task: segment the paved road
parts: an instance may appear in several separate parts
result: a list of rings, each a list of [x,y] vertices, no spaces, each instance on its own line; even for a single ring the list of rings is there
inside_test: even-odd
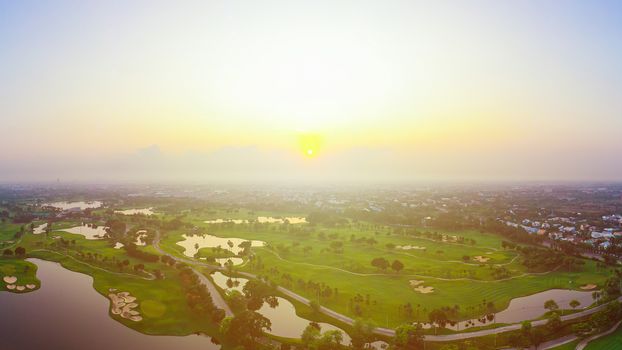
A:
[[[194,267],[190,266],[192,270],[197,276],[202,284],[206,286],[212,298],[213,302],[215,306],[224,310],[226,316],[232,316],[234,315],[232,311],[229,306],[209,278],[208,278],[202,273],[195,269]],[[162,254],[166,255],[177,261],[182,261],[186,263],[192,264],[196,264],[198,263],[186,259],[182,259],[172,255],[162,250],[159,246],[159,233],[157,233],[153,243],[154,248]],[[206,265],[204,264],[197,264],[199,265]],[[214,266],[208,265],[212,268]]]
[[[223,309],[227,317],[234,315],[232,311],[229,306],[209,278],[208,278],[202,273],[191,267],[192,271],[197,275],[201,283],[205,285],[209,292],[215,305],[219,308]]]
[[[425,341],[440,342],[461,340],[521,329],[521,323],[490,329],[445,335],[425,335]],[[162,250],[159,246],[159,232],[153,243],[154,247],[161,253],[170,257],[177,261],[180,261],[191,265],[195,265],[207,267],[218,270],[225,271],[225,268],[201,262],[191,259],[181,258],[170,254]],[[354,323],[353,319],[321,305],[320,310],[323,314],[350,325]],[[562,321],[572,320],[590,315],[602,309],[607,305],[601,305],[596,307],[561,317]],[[306,305],[310,305],[310,300],[288,289],[278,286],[278,291],[289,297]],[[374,333],[385,336],[391,337],[395,336],[395,330],[387,328],[375,328]],[[246,272],[236,272],[245,277],[257,279],[256,275]],[[538,320],[532,322],[532,326],[540,326],[545,324],[548,320]],[[218,296],[226,306],[226,304],[218,292],[212,293],[210,289],[210,293],[214,296]],[[214,288],[213,284],[204,275],[200,274]],[[618,297],[618,301],[622,301],[622,297]]]
[[[465,333],[460,333],[448,335],[442,335],[438,336],[430,335],[425,336],[425,339],[429,341],[445,341],[460,340],[474,337],[478,337],[520,329],[522,325],[519,323],[497,328]],[[608,305],[604,304],[599,306],[561,317],[562,322],[588,316],[605,308]],[[532,322],[532,326],[540,326],[546,324],[547,320],[538,320]],[[622,301],[622,297],[618,297],[618,301]]]
[[[616,331],[622,322],[622,321],[619,321],[610,329],[605,332],[595,335],[583,340],[577,345],[576,350],[583,350],[588,344],[588,343],[592,341],[610,334]]]

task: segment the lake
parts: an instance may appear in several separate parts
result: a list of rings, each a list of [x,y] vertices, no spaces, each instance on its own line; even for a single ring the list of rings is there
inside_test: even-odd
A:
[[[256,218],[256,222],[261,223],[276,223],[283,224],[286,220],[291,224],[296,224],[307,223],[306,218],[304,217],[274,217],[260,216]],[[239,224],[247,224],[252,222],[250,220],[242,219],[213,219],[211,220],[207,220],[203,223],[212,224],[230,223]]]
[[[71,202],[65,201],[60,201],[58,202],[45,203],[41,205],[46,206],[57,208],[63,210],[67,210],[77,208],[81,210],[88,209],[92,209],[102,207],[103,203],[99,201],[75,201]]]
[[[300,338],[301,334],[311,321],[298,316],[292,303],[286,299],[280,297],[276,297],[279,305],[273,308],[265,302],[258,312],[270,320],[272,324],[271,329],[268,333],[278,336],[288,338]],[[220,272],[214,272],[211,276],[215,284],[223,290],[236,290],[242,292],[244,286],[249,280],[245,278],[231,278]],[[348,334],[339,328],[331,324],[319,322],[322,332],[333,330],[341,331],[343,338],[342,344],[349,344],[351,339]],[[229,279],[233,282],[231,288],[226,284]]]
[[[154,214],[155,213],[151,210],[154,208],[146,208],[142,209],[135,209],[119,210],[115,210],[114,212],[119,214],[128,215],[143,215],[150,216]]]
[[[61,231],[70,233],[75,234],[83,235],[86,239],[91,240],[103,239],[103,238],[106,233],[107,228],[103,226],[97,226],[95,227],[87,225],[83,225],[70,228],[55,230],[57,231]]]
[[[495,323],[519,323],[526,320],[533,320],[538,318],[545,314],[548,310],[544,308],[544,303],[548,300],[553,300],[559,305],[560,309],[571,309],[569,304],[571,300],[578,300],[581,304],[578,309],[585,308],[591,305],[594,301],[591,292],[563,289],[553,289],[523,297],[515,298],[511,300],[507,308],[495,314]],[[492,321],[481,322],[477,319],[473,319],[459,322],[456,326],[447,325],[446,328],[454,330],[461,330],[476,326],[483,326],[492,323]],[[423,327],[430,328],[429,323]]]
[[[242,248],[238,247],[241,243],[249,240],[237,238],[223,238],[207,234],[203,235],[191,235],[189,236],[185,234],[181,236],[185,239],[175,244],[182,246],[185,250],[183,254],[189,257],[193,257],[197,253],[199,249],[204,248],[216,247],[220,246],[222,249],[230,251],[235,255],[242,251]],[[264,241],[251,240],[251,247],[260,247],[265,245]],[[229,241],[233,244],[230,248]]]
[[[48,224],[47,223],[43,223],[33,228],[33,234],[38,235],[36,234],[41,234],[45,232],[45,228],[46,229]]]
[[[60,264],[36,259],[27,259],[38,266],[37,276],[41,281],[41,289],[25,294],[18,294],[0,291],[0,309],[2,313],[0,320],[0,348],[17,349],[47,349],[82,350],[139,349],[162,350],[174,349],[189,350],[203,349],[212,350],[220,349],[220,346],[212,343],[209,337],[193,335],[183,337],[171,336],[150,336],[135,331],[112,319],[109,315],[109,300],[95,291],[92,286],[92,277],[65,269]]]

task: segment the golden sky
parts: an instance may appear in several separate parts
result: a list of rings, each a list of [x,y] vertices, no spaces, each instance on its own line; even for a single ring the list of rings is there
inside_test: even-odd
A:
[[[538,1],[312,1],[200,1],[183,3],[148,1],[90,3],[69,1],[55,4],[0,4],[0,103],[4,136],[0,140],[0,159],[10,171],[4,180],[38,169],[31,164],[53,159],[76,166],[75,179],[102,170],[91,164],[93,157],[107,162],[134,157],[143,149],[156,144],[159,153],[170,160],[183,159],[188,154],[213,154],[229,149],[255,149],[269,162],[286,162],[289,174],[308,173],[311,161],[321,174],[335,167],[322,163],[366,150],[371,154],[387,152],[396,163],[420,164],[405,168],[358,159],[355,173],[385,167],[382,178],[394,175],[431,178],[539,178],[548,179],[619,178],[619,164],[611,164],[604,155],[622,148],[619,133],[622,128],[622,56],[620,6],[606,2],[565,2],[564,6]],[[48,166],[49,172],[71,178],[71,171],[52,166]],[[287,154],[284,161],[277,154]]]

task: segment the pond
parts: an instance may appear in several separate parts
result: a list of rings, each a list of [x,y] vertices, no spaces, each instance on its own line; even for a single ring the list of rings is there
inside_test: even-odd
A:
[[[544,308],[544,303],[548,300],[553,300],[559,305],[560,309],[573,309],[569,304],[571,300],[576,300],[580,302],[579,308],[585,308],[591,305],[594,301],[591,292],[562,289],[553,289],[523,297],[515,298],[511,300],[508,308],[495,314],[495,320],[482,322],[477,319],[473,319],[459,322],[456,326],[447,325],[446,328],[454,330],[461,330],[476,326],[483,326],[493,322],[500,323],[519,323],[526,320],[533,320],[538,318],[545,314],[548,310]],[[430,328],[430,324],[426,324],[423,328]]]
[[[292,338],[299,338],[311,321],[300,317],[296,314],[294,305],[286,299],[280,297],[276,297],[279,305],[274,308],[265,302],[258,312],[270,320],[272,324],[271,329],[268,333],[281,337]],[[322,332],[333,330],[341,331],[343,336],[342,345],[350,344],[351,339],[348,334],[339,328],[331,324],[318,322]]]
[[[259,216],[255,221],[259,223],[278,223],[282,224],[287,220],[291,224],[296,224],[307,223],[307,222],[305,217],[275,217]],[[214,219],[210,220],[207,220],[203,223],[212,224],[228,223],[241,224],[247,224],[251,222],[250,220],[242,219]]]
[[[224,290],[236,290],[242,292],[244,286],[249,280],[245,278],[235,278],[237,277],[232,278],[223,274],[223,273],[217,271],[213,273],[212,272],[211,276],[215,284],[219,287]],[[231,286],[230,288],[228,284],[227,280],[231,280],[230,284]]]
[[[154,214],[156,214],[151,210],[154,208],[145,208],[143,209],[135,209],[119,210],[115,210],[114,212],[119,214],[128,215],[143,215],[150,216]]]
[[[219,258],[215,259],[215,262],[222,266],[223,266],[230,261],[233,265],[233,266],[237,266],[242,264],[245,261],[241,258],[233,257],[230,257],[226,258]]]
[[[286,299],[280,297],[276,297],[279,305],[273,308],[265,301],[261,308],[257,311],[270,320],[272,324],[269,333],[277,336],[289,338],[300,338],[301,334],[311,321],[300,317],[296,314],[294,305]],[[219,272],[214,272],[211,276],[215,284],[224,290],[236,290],[242,292],[244,286],[249,280],[245,278],[231,278]],[[348,334],[339,328],[331,324],[319,322],[322,332],[333,330],[341,331],[343,336],[342,344],[349,344],[351,339]],[[226,281],[231,280],[230,287]]]
[[[135,245],[140,246],[146,246],[146,242],[142,239],[147,237],[147,230],[140,230],[135,233],[137,233],[136,240],[134,243]]]
[[[101,207],[104,204],[100,201],[74,201],[70,202],[66,201],[60,201],[58,202],[45,203],[41,206],[47,206],[57,208],[63,210],[67,210],[79,208],[81,210],[88,209],[92,209]]]
[[[82,225],[75,227],[57,230],[55,231],[60,231],[75,234],[83,235],[86,239],[91,240],[103,239],[105,234],[107,233],[107,227],[103,226]]]
[[[89,276],[67,270],[56,263],[35,259],[27,259],[38,266],[37,276],[41,281],[41,289],[27,294],[17,294],[6,292],[0,292],[0,309],[2,313],[0,320],[0,348],[25,349],[64,349],[68,350],[148,349],[158,350],[177,349],[187,350],[202,349],[215,350],[221,347],[212,343],[209,337],[194,335],[182,337],[170,336],[155,336],[145,335],[129,328],[109,317],[109,300],[95,291],[92,286],[94,280]]]
[[[235,255],[236,255],[243,250],[238,245],[248,240],[237,238],[224,238],[213,236],[208,234],[202,235],[192,235],[188,236],[184,234],[182,236],[184,240],[176,243],[184,248],[184,255],[193,258],[200,248],[210,248],[219,246],[223,249],[229,251]],[[251,247],[260,247],[265,245],[264,241],[251,240]]]
[[[249,223],[249,221],[248,220],[240,219],[214,219],[212,220],[208,220],[204,221],[204,223],[211,224],[230,223],[238,224]]]
[[[571,309],[570,302],[575,299],[581,303],[580,308],[584,308],[590,306],[594,301],[591,292],[561,289],[553,289],[538,293],[528,296],[517,298],[511,300],[508,308],[496,314],[496,321],[502,323],[515,323],[538,318],[548,311],[544,307],[544,303],[548,300],[555,300],[561,309]]]
[[[268,217],[263,217],[261,216],[256,219],[260,223],[284,223],[286,219],[290,224],[294,224],[307,223],[306,218],[304,217],[286,217],[282,218]]]
[[[43,223],[33,228],[33,234],[37,235],[40,234],[44,233],[46,229],[48,224],[47,223]]]

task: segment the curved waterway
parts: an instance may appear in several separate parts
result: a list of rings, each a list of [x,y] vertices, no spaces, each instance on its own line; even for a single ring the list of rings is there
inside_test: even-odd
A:
[[[294,305],[286,299],[280,297],[276,297],[278,304],[276,307],[272,307],[265,301],[261,308],[257,311],[272,322],[271,329],[268,333],[278,336],[288,338],[300,338],[304,330],[312,321],[299,317],[296,313]],[[215,284],[224,290],[236,290],[242,292],[244,286],[248,281],[248,279],[242,278],[231,278],[219,272],[213,272],[212,277]],[[351,339],[347,333],[339,328],[331,324],[319,322],[318,324],[321,328],[322,332],[333,330],[341,331],[343,337],[342,344],[346,345],[350,343]],[[227,283],[228,279],[232,282]]]
[[[509,306],[505,309],[495,314],[494,320],[490,321],[486,320],[484,315],[481,319],[473,319],[459,322],[455,326],[447,325],[446,328],[459,331],[470,327],[479,326],[484,326],[493,323],[508,323],[506,324],[519,323],[528,320],[534,320],[544,315],[548,310],[544,308],[544,303],[548,300],[554,300],[562,310],[567,310],[572,309],[570,302],[575,299],[580,302],[579,310],[589,307],[594,301],[591,291],[582,291],[563,289],[552,289],[527,296],[515,298],[511,300]],[[424,324],[423,328],[430,328],[431,324]]]
[[[88,209],[93,209],[101,207],[104,204],[100,201],[75,201],[71,202],[67,201],[60,201],[58,202],[45,203],[41,206],[47,206],[52,207],[63,210],[67,210],[77,208],[81,210]]]
[[[115,210],[114,212],[119,214],[128,215],[137,215],[139,214],[149,216],[155,214],[152,209],[154,208],[145,208],[143,209],[135,209],[119,210]]]
[[[38,266],[37,276],[41,281],[41,289],[25,294],[17,294],[6,292],[0,292],[0,309],[2,313],[0,320],[0,349],[51,349],[80,350],[139,349],[162,350],[176,349],[187,350],[204,349],[211,350],[220,349],[220,346],[212,343],[209,337],[196,335],[184,336],[158,336],[146,335],[133,330],[114,320],[109,315],[109,300],[96,292],[92,285],[93,281],[90,276],[68,270],[56,263],[37,259],[27,259]]]
[[[243,242],[250,241],[252,247],[260,247],[265,245],[265,242],[256,240],[249,240],[237,238],[223,238],[207,234],[201,235],[189,235],[183,234],[182,237],[185,240],[175,243],[184,248],[184,256],[193,257],[202,248],[212,248],[219,247],[225,250],[227,250],[236,255],[244,250],[238,246]]]

